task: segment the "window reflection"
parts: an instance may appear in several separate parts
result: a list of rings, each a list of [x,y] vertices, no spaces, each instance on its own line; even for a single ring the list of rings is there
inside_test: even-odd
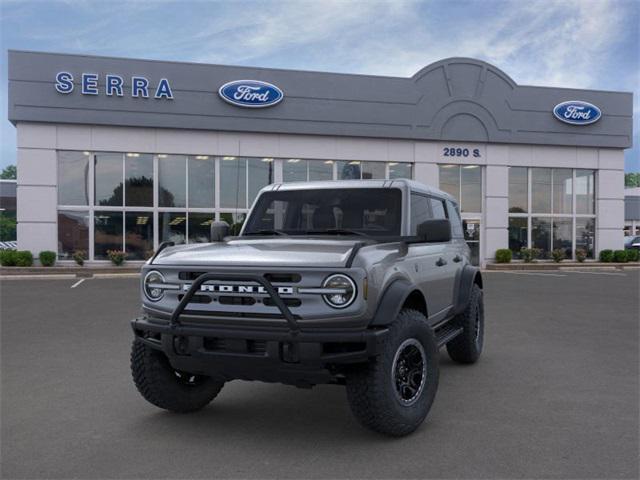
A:
[[[573,197],[572,179],[573,173],[571,169],[553,169],[553,213],[559,214],[566,213],[572,213],[572,195]]]
[[[595,172],[592,170],[576,170],[575,196],[576,198],[576,213],[581,214],[595,214]]]
[[[551,219],[542,217],[532,217],[532,227],[531,234],[532,248],[536,248],[540,250],[540,257],[545,259],[550,257],[551,237]]]
[[[89,162],[90,156],[89,152],[58,151],[58,205],[88,205],[89,198]]]
[[[215,204],[215,161],[214,157],[202,155],[188,157],[189,185],[189,202],[188,206],[191,208],[214,208]]]
[[[288,182],[307,181],[308,167],[307,160],[295,159],[288,159],[283,161],[283,181]]]
[[[211,224],[214,219],[215,213],[189,213],[189,243],[205,243],[210,241]]]
[[[528,176],[526,167],[509,167],[509,213],[524,213],[528,211]]]
[[[220,217],[222,221],[226,221],[230,226],[230,235],[238,235],[241,229],[246,218],[246,213],[221,213]]]
[[[464,212],[482,212],[481,169],[478,165],[466,165],[461,167],[461,210]]]
[[[512,252],[514,258],[520,258],[521,249],[527,247],[528,241],[527,234],[528,236],[527,218],[513,217],[509,219],[508,233],[509,237],[509,248]]]
[[[587,258],[594,258],[595,240],[595,218],[576,218],[576,249],[584,249],[587,253]]]
[[[125,248],[128,260],[145,260],[149,258],[153,255],[153,214],[150,212],[127,212],[125,216]]]
[[[95,204],[102,206],[123,206],[123,155],[119,153],[96,153],[95,156],[94,178],[95,190],[94,194],[95,198]]]
[[[534,213],[551,213],[551,169],[547,168],[531,168],[532,198],[532,202],[531,211]]]
[[[159,243],[168,241],[177,244],[181,244],[186,243],[186,223],[187,216],[186,212],[159,212],[158,217],[158,223]]]
[[[314,181],[333,180],[333,169],[334,161],[330,160],[325,161],[321,161],[310,160],[308,163],[309,181]]]
[[[250,206],[260,189],[272,183],[273,183],[273,176],[274,158],[263,158],[261,159],[249,159],[248,162],[249,202]]]
[[[346,180],[361,179],[361,161],[338,161],[337,164],[338,179],[342,180]]]
[[[127,206],[153,206],[153,156],[149,154],[127,153],[125,156],[125,201]]]
[[[158,196],[158,205],[161,207],[186,207],[186,157],[175,155],[158,155],[158,179],[159,183]]]
[[[123,212],[108,212],[98,211],[94,213],[94,235],[95,239],[94,244],[94,257],[97,259],[108,259],[107,250],[123,250]]]
[[[412,164],[408,163],[389,162],[388,167],[389,179],[403,178],[410,179],[412,178]]]
[[[553,249],[559,249],[565,251],[565,258],[572,258],[573,254],[572,249],[572,233],[573,227],[571,218],[559,218],[555,217],[552,221],[553,227]]]
[[[87,258],[89,247],[89,211],[58,211],[58,254],[60,259],[70,259],[75,251],[81,250],[85,252],[85,258]]]
[[[456,165],[439,165],[439,185],[440,189],[451,195],[459,201],[460,199],[460,168]]]
[[[226,208],[246,208],[246,180],[247,162],[245,158],[229,157],[222,157],[220,164],[220,199],[221,207]]]
[[[362,179],[386,179],[386,164],[382,162],[362,162]]]

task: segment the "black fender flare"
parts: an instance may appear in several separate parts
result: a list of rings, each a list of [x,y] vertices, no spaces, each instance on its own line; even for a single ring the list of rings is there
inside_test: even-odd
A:
[[[407,280],[402,277],[391,282],[385,290],[378,304],[375,314],[369,326],[386,326],[390,324],[395,320],[407,298],[417,287]]]
[[[461,273],[457,286],[457,291],[455,297],[455,313],[458,314],[465,310],[469,301],[470,293],[473,284],[478,283],[481,289],[483,286],[482,278],[479,268],[471,265],[465,265]]]

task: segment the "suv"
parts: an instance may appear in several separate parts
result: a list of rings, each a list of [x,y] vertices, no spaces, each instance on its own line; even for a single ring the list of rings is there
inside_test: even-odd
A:
[[[191,412],[202,408],[218,395],[225,382],[236,379],[278,382],[307,388],[326,383],[345,385],[352,412],[362,424],[378,432],[399,436],[412,432],[423,422],[435,397],[439,379],[438,348],[445,346],[452,360],[466,364],[478,361],[483,345],[484,306],[480,271],[470,263],[456,200],[447,194],[410,180],[369,180],[363,181],[312,182],[269,185],[260,192],[238,236],[228,237],[228,225],[223,222],[212,223],[212,244],[162,245],[142,269],[142,316],[130,322],[135,336],[131,358],[132,377],[141,395],[153,405],[175,412]]]

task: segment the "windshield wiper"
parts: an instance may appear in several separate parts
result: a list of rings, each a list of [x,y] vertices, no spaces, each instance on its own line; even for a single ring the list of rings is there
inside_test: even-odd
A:
[[[254,235],[272,235],[283,236],[287,236],[288,234],[282,231],[273,229],[261,229],[261,230],[246,232],[244,234],[245,236]]]
[[[319,234],[340,235],[350,235],[365,236],[369,236],[366,234],[355,230],[336,228],[334,229],[319,230],[315,230],[304,232],[307,234]]]

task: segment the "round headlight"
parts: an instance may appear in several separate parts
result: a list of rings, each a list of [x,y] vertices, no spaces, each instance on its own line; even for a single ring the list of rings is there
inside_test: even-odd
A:
[[[330,289],[335,289],[335,292],[324,294],[323,297],[326,303],[333,308],[344,308],[350,305],[354,300],[356,296],[356,288],[355,284],[351,278],[342,274],[333,274],[326,278],[323,284],[323,288]]]
[[[147,273],[144,279],[143,286],[144,293],[146,297],[150,300],[154,302],[159,301],[164,295],[164,290],[161,285],[165,283],[163,275],[159,272],[154,270]]]

